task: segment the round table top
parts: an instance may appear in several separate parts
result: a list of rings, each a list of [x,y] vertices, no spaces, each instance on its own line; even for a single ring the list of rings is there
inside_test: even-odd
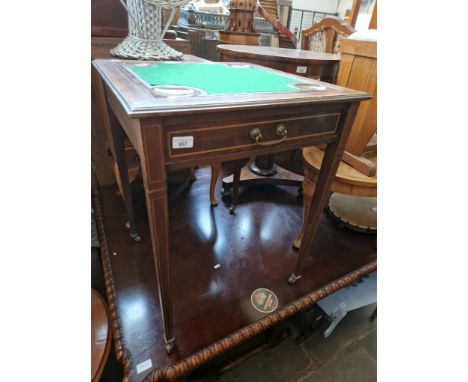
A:
[[[108,313],[105,301],[95,290],[91,289],[91,338],[91,381],[99,381],[101,375],[105,365],[110,349],[111,336]]]
[[[291,61],[297,60],[302,62],[307,61],[340,61],[340,55],[327,53],[296,49],[281,48],[264,46],[240,45],[222,44],[217,46],[217,49],[229,54],[234,54],[239,57],[252,57],[271,58],[275,59],[282,58]]]

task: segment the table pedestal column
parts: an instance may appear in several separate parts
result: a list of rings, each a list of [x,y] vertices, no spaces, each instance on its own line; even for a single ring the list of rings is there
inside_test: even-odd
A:
[[[266,155],[262,156],[256,157],[254,161],[249,163],[249,169],[255,174],[260,176],[267,177],[274,176],[277,172],[274,163],[273,159],[273,155]]]
[[[303,176],[292,172],[274,164],[274,155],[265,155],[263,156],[259,156],[249,161],[240,171],[239,186],[260,185],[281,185],[301,187],[303,178]],[[225,197],[231,196],[232,198],[231,212],[235,211],[235,205],[237,201],[238,187],[232,186],[234,185],[235,173],[224,178],[222,182],[223,189],[222,192],[222,196]]]

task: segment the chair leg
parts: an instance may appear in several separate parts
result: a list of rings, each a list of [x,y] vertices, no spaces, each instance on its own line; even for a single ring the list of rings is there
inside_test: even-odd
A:
[[[298,151],[299,153],[299,150],[297,149],[293,150],[292,149],[291,154],[289,160],[291,162],[293,162],[295,159]]]
[[[117,162],[114,162],[113,170],[118,189],[117,194],[117,195],[122,197],[122,199],[124,194],[123,190],[123,187],[121,179],[118,168]],[[138,167],[128,171],[128,177],[129,183],[131,183],[135,180],[138,175],[141,168],[139,165]]]
[[[195,172],[196,168],[193,166],[191,166],[190,169],[190,178],[191,182],[192,182],[196,181],[196,177]]]
[[[221,165],[222,164],[218,162],[218,163],[211,164],[211,169],[210,190],[210,203],[212,207],[214,207],[218,205],[218,203],[214,195],[216,183],[219,175]]]
[[[313,194],[315,190],[315,184],[311,180],[305,177],[302,183],[303,201],[303,220],[301,229],[297,236],[294,240],[292,245],[295,249],[299,249],[301,245],[305,227],[305,221],[307,220],[307,216],[311,202]]]
[[[118,189],[118,195],[122,197],[123,199],[124,191],[123,193],[123,188],[120,176],[118,169],[117,163],[115,161],[114,163],[113,170]]]
[[[238,198],[239,190],[240,175],[242,166],[241,167],[242,161],[239,160],[234,163],[233,180],[231,198],[230,214],[234,214]]]

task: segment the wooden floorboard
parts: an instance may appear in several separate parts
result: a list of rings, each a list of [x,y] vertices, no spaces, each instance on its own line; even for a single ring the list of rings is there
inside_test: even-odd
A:
[[[287,278],[293,269],[297,252],[290,246],[301,224],[302,200],[298,198],[297,187],[250,187],[241,191],[235,215],[230,215],[227,207],[221,200],[218,207],[210,208],[208,188],[210,173],[207,168],[197,171],[197,179],[194,183],[170,185],[170,241],[175,330],[177,349],[169,358],[165,353],[162,335],[162,326],[151,247],[142,191],[137,182],[134,192],[138,230],[143,239],[141,243],[131,242],[126,228],[123,204],[113,188],[103,188],[100,192],[101,213],[112,274],[119,326],[122,342],[131,359],[129,377],[131,381],[141,382],[152,370],[177,363],[201,349],[266,316],[253,309],[250,302],[251,292],[260,287],[271,289],[278,297],[280,310],[304,296],[376,260],[375,236],[357,233],[341,228],[324,212],[311,255],[307,262],[302,279],[292,286],[287,284]],[[150,358],[152,367],[140,373],[136,372],[137,366]],[[217,192],[219,196],[221,180],[219,178]]]

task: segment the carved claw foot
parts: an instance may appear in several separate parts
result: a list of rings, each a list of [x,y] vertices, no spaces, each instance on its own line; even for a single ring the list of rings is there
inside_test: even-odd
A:
[[[301,275],[297,276],[293,273],[292,273],[288,280],[288,284],[292,285],[296,283],[298,279],[299,280],[302,276]]]

